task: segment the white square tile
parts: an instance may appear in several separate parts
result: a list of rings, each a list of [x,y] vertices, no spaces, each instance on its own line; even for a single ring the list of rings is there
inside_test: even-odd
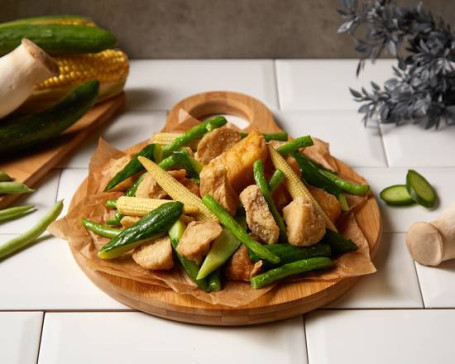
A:
[[[455,128],[442,126],[437,130],[434,129],[426,130],[421,126],[417,125],[405,125],[397,127],[389,124],[382,124],[381,126],[383,135],[384,145],[390,166],[397,166],[446,167],[455,167],[455,155],[453,146],[455,138]]]
[[[59,239],[50,237],[47,233],[48,238],[40,241],[31,247],[20,252],[0,262],[0,283],[1,289],[0,310],[32,310],[107,309],[126,309],[126,307],[111,298],[96,287],[85,275],[75,261],[66,242]],[[0,235],[0,245],[15,236],[9,235]]]
[[[354,111],[333,111],[329,110],[309,111],[303,111],[279,112],[275,113],[277,120],[284,130],[294,137],[309,134],[330,143],[332,154],[347,163],[351,166],[356,167],[362,166],[367,167],[375,167],[386,166],[386,161],[379,128],[375,126],[364,127],[363,123],[359,121],[358,114]]]
[[[367,64],[363,72],[356,79],[356,71],[358,60],[277,60],[277,76],[280,108],[284,110],[356,110],[361,106],[353,98],[348,88],[359,89],[363,86],[370,90],[370,82],[374,81],[380,85],[386,80],[393,76],[392,66],[397,62],[390,60],[378,60],[375,65]],[[361,115],[357,114],[357,120],[361,121]]]
[[[415,263],[424,301],[425,307],[438,308],[455,308],[455,260],[442,263],[439,267],[428,267]]]
[[[115,147],[122,150],[132,146],[149,138],[163,127],[166,119],[166,112],[154,112],[126,111],[116,117],[103,129],[93,133],[71,156],[60,164],[61,167],[74,168],[88,168],[90,160],[97,147],[100,136],[106,141]]]
[[[272,109],[277,109],[277,96],[273,61],[269,60],[131,60],[130,74],[126,85],[127,107],[133,110],[169,110],[182,99],[196,93],[211,91],[234,91],[244,93],[259,99]]]
[[[249,327],[227,328],[219,328],[188,325],[164,320],[138,313],[52,313],[46,315],[43,332],[39,364],[63,363],[67,364],[76,363],[133,363],[152,362],[161,364],[182,362],[203,364],[216,362],[217,364],[246,363],[306,363],[305,343],[302,317],[273,324]]]
[[[424,176],[433,185],[439,196],[439,203],[437,207],[431,210],[419,205],[406,206],[402,207],[388,206],[379,198],[379,194],[382,189],[395,184],[405,184],[406,180],[407,168],[359,168],[355,170],[367,179],[371,186],[373,192],[378,199],[381,209],[385,232],[406,232],[411,224],[420,221],[432,221],[455,200],[455,190],[453,187],[453,181],[455,181],[455,168],[417,168],[416,170]]]
[[[61,216],[64,216],[67,212],[72,199],[78,188],[81,184],[88,176],[88,169],[63,169],[61,175],[57,198],[59,200],[64,200],[64,207]]]
[[[40,183],[34,186],[35,192],[25,195],[15,202],[13,206],[17,206],[31,204],[35,206],[36,210],[20,218],[7,221],[0,223],[0,234],[19,234],[25,231],[35,224],[41,217],[45,215],[48,209],[55,204],[60,176],[60,170],[53,170],[44,177]]]
[[[405,234],[384,234],[377,255],[374,260],[375,265],[377,269],[376,273],[361,278],[354,288],[337,300],[326,307],[333,308],[423,308],[422,300],[417,277],[413,261],[407,250],[405,242]]]
[[[440,363],[452,363],[455,353],[452,334],[455,323],[455,310],[362,310],[358,311],[348,310],[340,311],[317,311],[309,315],[306,319],[306,332],[309,363],[326,364],[331,363],[348,364],[366,363],[373,364],[397,364],[410,363],[417,364]]]
[[[0,362],[6,364],[27,364],[36,363],[38,354],[43,314],[40,312],[0,312]]]

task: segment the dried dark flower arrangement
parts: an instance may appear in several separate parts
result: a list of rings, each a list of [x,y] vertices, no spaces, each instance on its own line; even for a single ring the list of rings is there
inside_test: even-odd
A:
[[[339,33],[346,32],[352,36],[355,42],[355,48],[361,55],[357,71],[357,76],[363,68],[367,59],[374,61],[385,51],[397,58],[398,63],[397,67],[393,67],[394,77],[386,82],[382,88],[373,82],[371,92],[363,88],[359,91],[350,90],[356,101],[364,103],[358,111],[364,114],[363,121],[378,120],[382,123],[394,123],[398,125],[411,121],[415,123],[423,123],[427,129],[433,127],[438,128],[442,121],[448,125],[455,124],[455,62],[455,37],[455,33],[441,17],[435,17],[431,12],[424,9],[422,3],[411,7],[399,7],[395,0],[343,0],[344,9],[337,10],[345,20],[339,29]]]

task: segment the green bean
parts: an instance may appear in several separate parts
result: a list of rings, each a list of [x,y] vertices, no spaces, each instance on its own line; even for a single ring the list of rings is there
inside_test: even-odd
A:
[[[359,184],[349,181],[345,180],[334,173],[323,170],[320,170],[320,173],[333,182],[340,188],[345,192],[350,194],[357,195],[365,195],[370,191],[370,186],[365,184],[366,185]]]
[[[109,238],[112,238],[118,235],[122,230],[99,224],[94,221],[84,218],[83,217],[82,222],[82,223],[85,227],[93,232],[98,235]]]
[[[316,257],[314,258],[306,259],[286,264],[282,266],[268,271],[264,273],[258,275],[250,279],[251,285],[253,289],[258,289],[271,284],[277,281],[290,276],[295,275],[314,270],[322,269],[326,269],[332,267],[333,263],[331,259],[326,257]]]
[[[121,220],[123,217],[123,215],[117,210],[115,213],[114,217],[109,219],[106,219],[106,224],[109,225],[116,226],[121,225]]]
[[[268,142],[272,140],[281,141],[287,141],[288,139],[288,134],[285,132],[277,132],[275,133],[262,133],[263,136],[266,141]],[[247,132],[240,132],[242,138],[245,138],[248,134]]]
[[[301,148],[303,147],[307,147],[313,145],[313,141],[311,137],[312,136],[307,135],[307,136],[300,137],[293,140],[277,148],[277,151],[282,155],[286,155],[297,151]]]
[[[130,188],[126,191],[125,195],[128,197],[134,197],[136,193],[138,187],[143,180],[146,176],[146,173],[143,173]]]
[[[33,209],[34,209],[34,205],[23,205],[25,206],[20,206],[8,208],[6,209],[0,210],[0,221],[4,221],[12,219],[23,216],[29,212]]]
[[[178,245],[183,234],[186,228],[185,224],[179,219],[175,222],[173,226],[169,229],[168,234],[171,239],[171,244],[174,251],[183,268],[191,280],[197,284],[200,288],[207,292],[209,291],[208,283],[206,279],[197,279],[199,268],[193,261],[189,260],[180,254],[177,250]]]
[[[278,186],[284,181],[284,174],[280,169],[276,169],[270,179],[268,183],[269,189],[272,194]]]
[[[350,252],[356,251],[358,248],[357,246],[351,239],[347,238],[340,234],[330,230],[327,230],[325,235],[320,243],[322,243],[330,245],[333,256],[341,255]]]
[[[176,165],[176,161],[173,155],[172,155],[163,159],[158,165],[159,166],[163,169],[166,170],[168,170]]]
[[[153,143],[146,146],[140,151],[134,155],[132,159],[109,181],[104,190],[106,192],[110,190],[126,179],[144,170],[144,168],[138,160],[137,156],[142,156],[150,159],[155,160],[155,153],[157,148],[159,148],[159,145]]]
[[[177,166],[181,167],[185,169],[189,177],[194,179],[199,180],[199,172],[202,170],[203,166],[202,164],[195,160],[189,155],[188,151],[181,149],[173,152],[172,156]]]
[[[0,259],[3,259],[19,250],[28,246],[32,244],[47,228],[53,221],[55,221],[61,212],[63,207],[63,201],[58,201],[33,227],[24,233],[15,238],[0,246]]]
[[[29,193],[34,191],[35,190],[28,187],[28,186],[22,183],[16,182],[0,182],[0,194],[14,194]]]
[[[207,277],[208,283],[208,288],[209,292],[216,292],[221,290],[221,268],[219,268],[216,270]]]
[[[202,201],[218,218],[223,226],[228,229],[245,245],[262,259],[266,260],[272,263],[276,264],[280,261],[279,257],[272,253],[246,233],[246,232],[232,217],[211,195],[205,195],[202,199]]]
[[[203,122],[184,133],[176,138],[169,144],[162,148],[162,155],[164,159],[173,153],[175,151],[181,148],[189,143],[194,140],[201,138],[205,134],[217,128],[224,126],[228,121],[222,116],[216,116],[204,122]]]
[[[281,260],[280,263],[285,264],[305,259],[308,259],[316,257],[331,257],[331,248],[329,244],[319,243],[311,246],[293,246],[289,244],[275,244],[265,245],[267,249],[268,249],[278,256],[279,256]],[[257,255],[250,251],[249,252],[249,256],[252,261],[256,263],[261,259]],[[278,266],[272,265],[266,262],[263,262],[263,267],[267,269],[268,268],[274,268]]]
[[[105,206],[111,208],[116,208],[116,200],[108,200],[105,202]]]
[[[256,183],[265,199],[270,210],[279,228],[280,232],[280,241],[285,243],[286,239],[286,227],[283,219],[277,209],[265,178],[263,166],[263,161],[260,159],[254,162],[253,167],[254,178]]]
[[[4,172],[0,172],[0,182],[11,181],[14,179],[8,175],[8,174]]]
[[[305,156],[297,152],[291,154],[296,160],[300,170],[302,179],[307,183],[313,186],[321,188],[330,193],[338,197],[342,194],[341,189],[332,181],[319,172],[321,171]]]

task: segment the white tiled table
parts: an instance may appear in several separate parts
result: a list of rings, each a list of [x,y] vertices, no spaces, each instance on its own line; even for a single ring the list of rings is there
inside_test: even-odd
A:
[[[390,61],[379,61],[376,66],[369,66],[359,80],[355,78],[356,60],[279,60],[155,61],[132,61],[130,78],[127,83],[127,110],[102,131],[88,139],[83,147],[44,180],[36,193],[22,201],[35,203],[40,210],[20,220],[0,225],[0,244],[24,230],[59,198],[69,202],[77,187],[87,175],[87,166],[99,136],[121,149],[138,142],[160,129],[170,108],[181,98],[197,92],[226,89],[246,93],[258,98],[271,108],[280,124],[293,135],[311,134],[331,142],[333,153],[354,167],[369,180],[375,193],[387,185],[403,182],[408,167],[418,169],[435,185],[442,199],[440,206],[432,212],[417,206],[404,209],[393,209],[381,204],[385,225],[384,239],[375,262],[379,271],[374,275],[363,278],[352,291],[326,307],[304,316],[272,324],[242,328],[213,328],[192,326],[163,320],[135,312],[112,299],[94,286],[78,267],[64,241],[49,236],[27,250],[0,263],[0,363],[123,363],[128,362],[187,363],[325,363],[450,363],[454,361],[455,347],[452,343],[452,334],[455,323],[455,264],[449,262],[436,269],[419,266],[411,260],[405,246],[405,233],[409,225],[418,220],[431,220],[455,198],[455,154],[452,147],[455,129],[439,132],[421,130],[413,125],[397,128],[371,126],[364,128],[348,90],[348,86],[357,88],[371,81],[381,82],[390,76]]]

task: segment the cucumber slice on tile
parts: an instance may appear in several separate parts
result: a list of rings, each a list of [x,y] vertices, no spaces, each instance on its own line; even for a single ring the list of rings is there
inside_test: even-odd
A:
[[[412,198],[419,204],[425,207],[430,208],[434,207],[436,203],[437,199],[437,195],[434,189],[428,181],[420,174],[414,170],[409,170],[406,177],[406,186],[409,193]]]
[[[380,193],[380,198],[384,201],[389,205],[400,206],[410,205],[414,203],[414,201],[407,189],[406,185],[394,185],[383,189]]]

